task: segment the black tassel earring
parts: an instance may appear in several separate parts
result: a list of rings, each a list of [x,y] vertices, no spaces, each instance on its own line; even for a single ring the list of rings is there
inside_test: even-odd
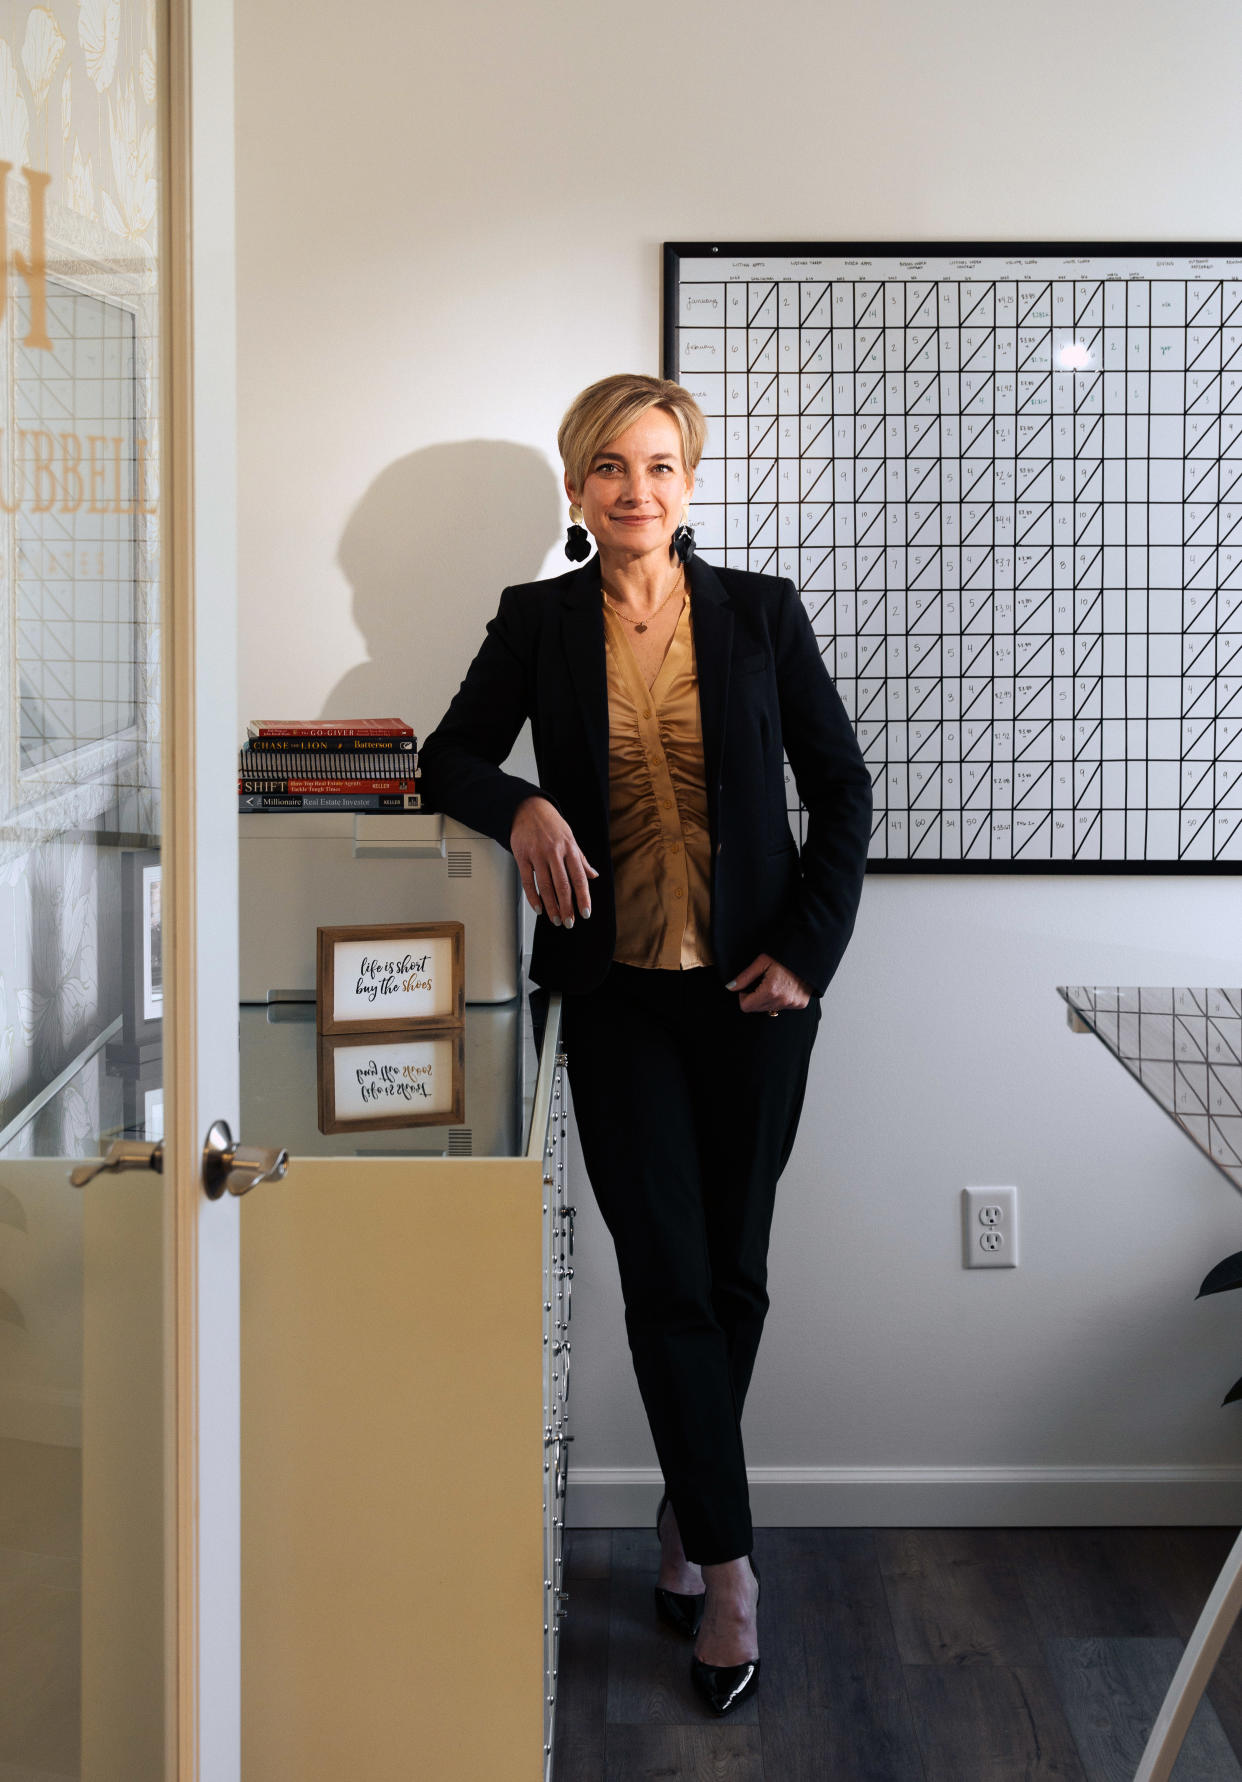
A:
[[[679,560],[684,567],[695,554],[696,547],[694,529],[688,523],[688,509],[685,509],[680,523],[673,535],[669,546],[670,561]]]
[[[591,548],[590,536],[581,523],[583,515],[580,507],[575,504],[570,507],[571,524],[568,529],[564,551],[567,558],[573,562],[582,562],[590,556]]]

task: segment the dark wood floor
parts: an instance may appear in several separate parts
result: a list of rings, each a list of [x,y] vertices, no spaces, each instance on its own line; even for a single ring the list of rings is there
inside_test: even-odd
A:
[[[758,1694],[722,1722],[711,1719],[688,1682],[690,1643],[656,1620],[652,1597],[659,1551],[653,1531],[567,1531],[565,1583],[570,1595],[559,1664],[555,1782],[957,1782],[1129,1782],[1182,1649],[1238,1530],[1226,1528],[1034,1528],[1001,1529],[757,1529],[754,1552],[763,1579],[758,1628],[763,1666]],[[1242,1782],[1242,1632],[1234,1629],[1182,1751],[1172,1782]]]

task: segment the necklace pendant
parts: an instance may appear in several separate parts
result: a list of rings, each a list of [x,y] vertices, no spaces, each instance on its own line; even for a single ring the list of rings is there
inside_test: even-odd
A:
[[[638,633],[646,632],[647,626],[646,622],[639,622],[635,628]]]

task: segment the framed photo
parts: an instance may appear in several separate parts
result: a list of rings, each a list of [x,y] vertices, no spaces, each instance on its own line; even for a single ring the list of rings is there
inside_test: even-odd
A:
[[[318,927],[317,1023],[320,1033],[393,1032],[464,1022],[464,924],[455,920],[420,923]]]
[[[396,1034],[320,1036],[318,1042],[318,1126],[324,1134],[433,1125],[463,1124],[465,1116],[464,1023],[435,1030],[425,1027]]]
[[[163,1001],[161,888],[162,878],[159,850],[123,850],[121,860],[123,1014],[122,1037],[126,1047],[147,1047],[160,1043]]]

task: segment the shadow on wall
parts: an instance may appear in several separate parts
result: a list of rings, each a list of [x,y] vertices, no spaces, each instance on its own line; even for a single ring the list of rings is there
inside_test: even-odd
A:
[[[504,585],[535,579],[563,524],[563,494],[551,466],[539,451],[513,442],[477,440],[429,446],[392,463],[374,479],[350,516],[341,539],[337,560],[353,591],[353,618],[365,636],[370,659],[349,669],[327,695],[321,717],[392,716],[408,717],[421,740],[439,721],[481,642]]]

